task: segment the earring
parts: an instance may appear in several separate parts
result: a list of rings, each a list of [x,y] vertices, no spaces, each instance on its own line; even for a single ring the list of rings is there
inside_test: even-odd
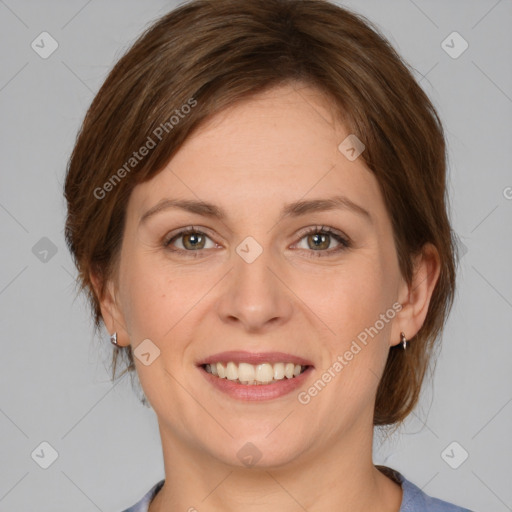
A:
[[[402,347],[405,352],[407,345],[407,340],[405,335],[402,331],[400,334]]]
[[[110,340],[113,345],[118,346],[117,343],[117,332],[115,332],[110,336]]]

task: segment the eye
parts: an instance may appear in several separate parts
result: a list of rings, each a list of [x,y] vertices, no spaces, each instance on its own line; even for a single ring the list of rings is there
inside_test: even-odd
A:
[[[315,257],[322,257],[336,254],[352,246],[349,239],[337,231],[331,228],[323,226],[316,226],[303,232],[300,241],[305,240],[306,242],[306,247],[297,247],[300,249],[304,249],[309,253],[308,256]],[[333,240],[339,244],[333,249],[330,247]]]
[[[323,226],[314,226],[303,231],[299,241],[296,245],[298,249],[304,250],[309,257],[322,257],[336,254],[352,246],[348,237],[343,236],[340,232],[331,228]],[[190,226],[172,235],[163,242],[164,247],[172,252],[181,253],[186,253],[191,256],[196,257],[201,256],[200,251],[217,247],[208,235],[193,226]],[[299,247],[302,240],[306,240],[306,247]],[[332,248],[333,241],[338,244],[336,247]],[[208,240],[210,244],[208,247]]]
[[[178,232],[173,236],[164,241],[164,246],[172,251],[180,252],[190,252],[199,251],[205,249],[215,248],[215,243],[204,233],[192,226]],[[177,247],[173,248],[171,246],[177,241]],[[211,242],[210,246],[207,246],[207,239]]]

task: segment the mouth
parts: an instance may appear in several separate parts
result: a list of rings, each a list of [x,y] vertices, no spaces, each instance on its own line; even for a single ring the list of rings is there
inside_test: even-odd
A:
[[[243,400],[265,400],[279,397],[289,393],[303,384],[308,375],[313,371],[314,367],[311,361],[289,354],[277,352],[255,353],[240,351],[231,351],[213,355],[197,363],[199,369],[209,383],[219,390],[235,398]]]
[[[277,382],[286,379],[294,379],[306,371],[311,366],[295,364],[291,362],[280,362],[272,364],[268,363],[263,363],[255,365],[245,362],[237,363],[230,361],[226,364],[219,362],[201,365],[206,372],[221,379],[226,379],[239,384],[251,386],[252,385],[265,385]]]

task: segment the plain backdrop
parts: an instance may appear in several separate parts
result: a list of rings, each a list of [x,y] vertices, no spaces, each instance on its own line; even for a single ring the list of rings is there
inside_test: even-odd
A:
[[[82,297],[74,301],[76,271],[63,239],[65,208],[62,190],[66,164],[86,109],[116,60],[151,22],[178,5],[175,1],[97,0],[0,0],[0,68],[1,150],[0,223],[2,235],[0,277],[1,344],[0,379],[0,512],[119,511],[136,502],[153,484],[164,476],[159,434],[154,412],[139,403],[126,376],[114,387],[105,368],[111,351],[107,335],[94,340],[89,312]],[[512,452],[512,340],[512,143],[512,1],[356,0],[342,3],[375,22],[414,69],[417,78],[437,108],[446,129],[449,157],[449,187],[452,221],[463,248],[456,301],[442,340],[442,350],[432,382],[427,384],[420,404],[397,434],[388,439],[375,436],[375,462],[393,466],[429,494],[478,511],[512,511],[510,456]],[[57,49],[45,59],[32,46],[44,36],[46,52],[58,43]],[[40,466],[53,457],[55,461],[46,469]]]

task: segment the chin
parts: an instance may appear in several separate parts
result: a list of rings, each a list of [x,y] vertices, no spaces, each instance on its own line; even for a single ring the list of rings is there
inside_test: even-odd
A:
[[[210,452],[213,457],[227,465],[241,468],[245,467],[249,469],[275,469],[286,466],[294,462],[303,450],[305,443],[298,441],[300,440],[293,441],[285,435],[277,436],[272,440],[267,436],[268,432],[261,436],[253,435],[248,435],[242,436],[236,439],[231,439],[222,447],[217,446],[204,449]]]

